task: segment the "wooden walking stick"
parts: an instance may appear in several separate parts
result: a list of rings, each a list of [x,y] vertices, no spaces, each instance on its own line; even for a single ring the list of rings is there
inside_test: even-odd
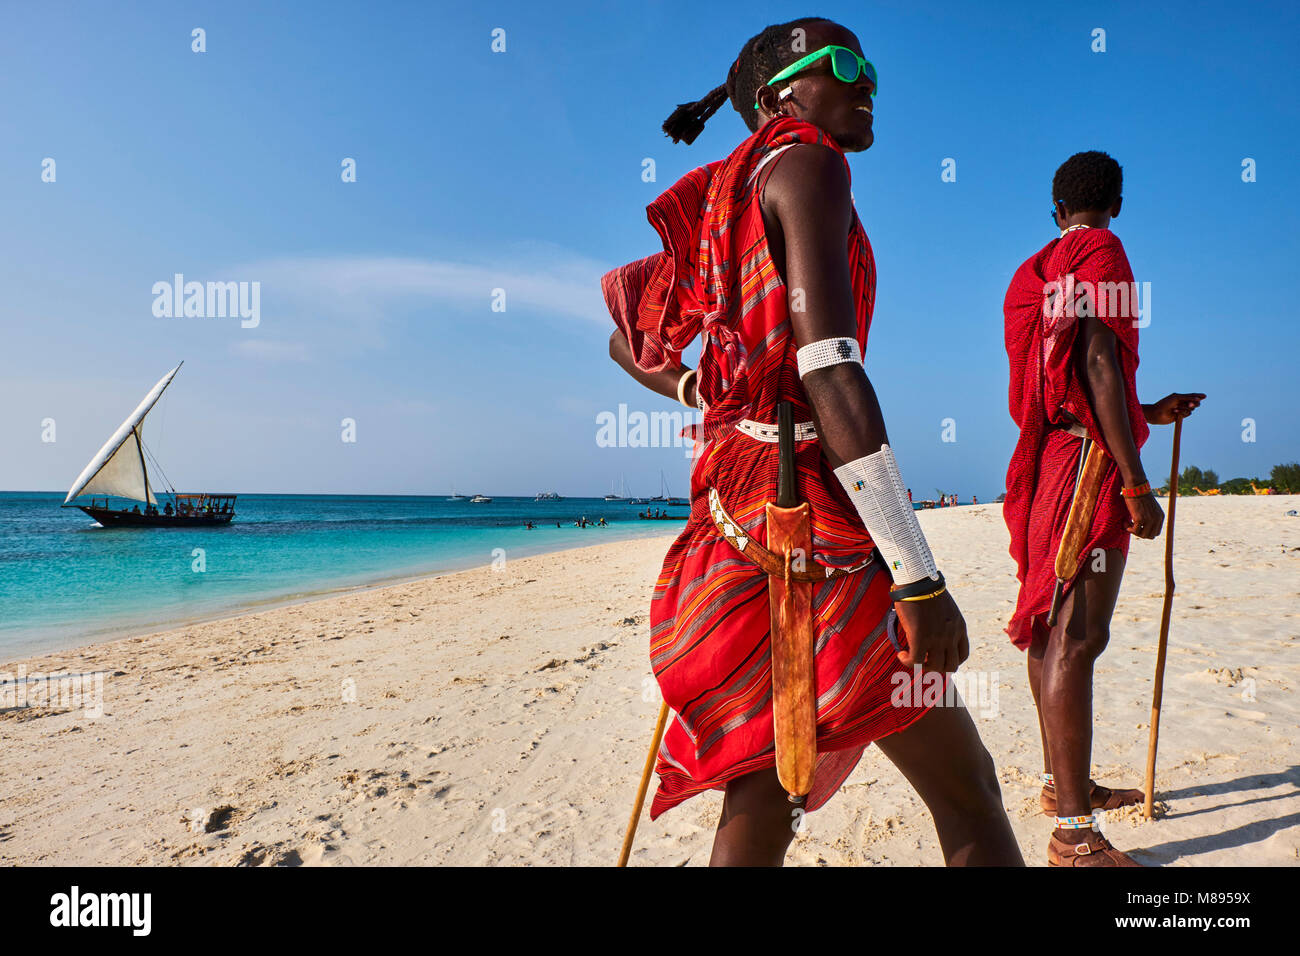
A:
[[[1164,673],[1166,661],[1167,643],[1175,584],[1173,574],[1173,543],[1175,512],[1178,489],[1178,468],[1182,417],[1178,417],[1174,424],[1172,459],[1167,520],[1165,531],[1165,588],[1157,654],[1145,781],[1145,795],[1144,816],[1150,820],[1153,815],[1156,760]]]
[[[625,867],[629,858],[638,824],[656,757],[664,732],[669,709],[666,701],[661,704],[651,744],[640,781],[634,805],[618,860],[617,867]]]

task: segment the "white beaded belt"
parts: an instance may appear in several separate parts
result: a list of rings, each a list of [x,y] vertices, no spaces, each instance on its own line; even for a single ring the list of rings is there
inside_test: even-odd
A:
[[[779,576],[785,573],[781,556],[775,554],[762,544],[750,537],[743,526],[729,515],[722,504],[719,493],[716,488],[710,486],[708,496],[710,514],[716,528],[724,539],[768,574]],[[808,562],[812,567],[790,572],[795,579],[805,581],[820,581],[839,577],[857,572],[869,566],[874,558],[874,551],[872,557],[861,563],[847,568],[826,566],[808,556]]]
[[[745,418],[736,424],[736,429],[757,440],[772,443],[778,442],[779,437],[778,425],[756,422]],[[794,435],[795,441],[803,441],[812,440],[818,437],[812,421],[796,423],[794,427]]]

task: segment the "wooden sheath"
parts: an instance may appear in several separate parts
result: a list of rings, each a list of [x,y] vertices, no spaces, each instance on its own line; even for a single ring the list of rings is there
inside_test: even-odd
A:
[[[795,803],[811,791],[816,761],[816,710],[814,665],[815,635],[812,617],[812,582],[796,580],[790,572],[805,569],[813,559],[809,503],[797,501],[795,474],[793,417],[790,402],[781,402],[778,408],[779,462],[777,502],[766,502],[767,548],[782,559],[782,574],[769,574],[769,589],[775,759],[779,780]]]
[[[1055,560],[1054,571],[1057,582],[1048,621],[1049,626],[1054,626],[1065,584],[1072,580],[1077,574],[1088,535],[1091,530],[1094,514],[1107,464],[1107,457],[1101,446],[1095,442],[1085,440],[1086,452],[1082,462],[1071,506]]]
[[[792,798],[807,796],[811,789],[816,760],[816,708],[814,684],[814,659],[815,639],[811,608],[812,583],[771,575],[769,579],[775,756],[779,780]],[[794,567],[811,554],[810,510],[807,502],[789,509],[767,502],[766,509],[768,548],[782,555],[790,554]]]

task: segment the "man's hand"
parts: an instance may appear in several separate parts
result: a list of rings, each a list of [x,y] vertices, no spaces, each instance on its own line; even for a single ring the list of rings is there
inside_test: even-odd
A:
[[[937,597],[918,601],[898,601],[893,604],[899,619],[900,638],[906,641],[906,650],[897,654],[899,660],[908,667],[920,664],[926,672],[955,672],[970,654],[965,622],[950,592],[946,591]]]
[[[1159,535],[1163,525],[1164,511],[1151,493],[1137,497],[1124,497],[1132,520],[1127,527],[1130,532],[1137,537],[1145,539],[1153,539]]]
[[[1163,425],[1172,424],[1175,420],[1186,417],[1192,413],[1206,396],[1204,393],[1172,393],[1156,403],[1142,407],[1148,424]]]

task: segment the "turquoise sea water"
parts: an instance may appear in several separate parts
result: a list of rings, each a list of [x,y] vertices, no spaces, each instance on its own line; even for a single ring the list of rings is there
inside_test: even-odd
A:
[[[0,496],[0,660],[82,645],[124,633],[139,633],[180,622],[211,617],[262,604],[290,601],[329,590],[490,564],[498,547],[509,559],[622,539],[676,534],[684,521],[642,521],[635,516],[645,507],[581,497],[556,502],[496,496],[491,504],[446,500],[446,496],[354,496],[240,495],[233,524],[218,528],[104,529],[78,509],[60,508],[62,493],[8,492]],[[608,528],[573,527],[579,516],[607,519]],[[193,570],[201,548],[204,571]],[[678,505],[669,510],[684,517],[688,509]],[[539,524],[535,530],[524,530],[526,519]]]

